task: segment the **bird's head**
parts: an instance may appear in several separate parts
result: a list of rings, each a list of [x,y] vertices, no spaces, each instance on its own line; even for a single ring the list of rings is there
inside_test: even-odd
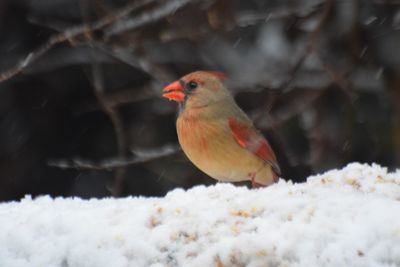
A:
[[[185,108],[202,108],[231,96],[224,86],[222,82],[225,78],[224,74],[220,72],[208,71],[197,71],[186,75],[174,82],[166,86],[163,91],[163,97],[182,103]]]

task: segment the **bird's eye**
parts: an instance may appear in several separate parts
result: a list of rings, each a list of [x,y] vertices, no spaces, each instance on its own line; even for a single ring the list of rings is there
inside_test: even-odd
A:
[[[189,91],[196,89],[198,86],[197,82],[193,81],[189,81],[191,82],[188,82],[186,86]]]

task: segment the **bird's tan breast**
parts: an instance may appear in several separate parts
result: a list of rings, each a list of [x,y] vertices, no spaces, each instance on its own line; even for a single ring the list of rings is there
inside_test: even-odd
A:
[[[218,180],[225,181],[241,181],[249,179],[249,174],[255,172],[260,171],[265,165],[263,161],[245,149],[238,145],[231,134],[228,123],[221,120],[206,120],[181,117],[177,119],[177,130],[179,141],[183,150],[187,156],[197,167],[210,176]]]
[[[179,141],[183,149],[186,154],[192,161],[195,160],[197,161],[201,158],[207,158],[212,151],[215,142],[218,137],[224,130],[221,126],[215,124],[207,121],[183,118],[179,118],[177,121],[177,130]]]

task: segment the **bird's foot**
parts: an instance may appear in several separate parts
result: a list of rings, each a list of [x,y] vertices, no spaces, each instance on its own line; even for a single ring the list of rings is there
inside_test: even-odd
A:
[[[255,189],[253,188],[258,188],[265,187],[265,185],[258,183],[254,181],[252,181],[252,188]]]
[[[258,183],[255,181],[256,173],[257,172],[254,172],[249,174],[251,181],[253,190],[255,188],[266,187],[262,184]]]

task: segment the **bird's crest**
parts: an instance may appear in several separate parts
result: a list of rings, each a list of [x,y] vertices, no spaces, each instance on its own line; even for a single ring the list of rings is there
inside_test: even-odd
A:
[[[226,77],[225,73],[217,71],[203,71],[221,80],[225,80],[226,78]]]

